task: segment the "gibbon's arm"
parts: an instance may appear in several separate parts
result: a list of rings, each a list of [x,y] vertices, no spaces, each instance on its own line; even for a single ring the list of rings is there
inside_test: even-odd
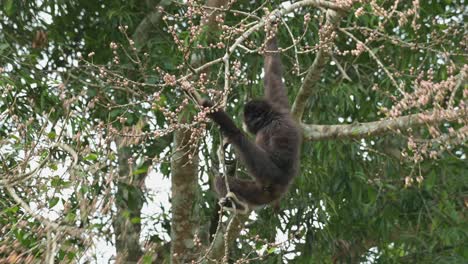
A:
[[[274,36],[269,38],[266,43],[266,48],[264,56],[264,80],[265,98],[271,102],[281,106],[287,110],[289,110],[289,106],[286,89],[284,84],[282,80],[282,67],[280,55],[278,51],[277,38],[278,37]]]
[[[208,115],[212,120],[218,124],[222,132],[240,155],[241,160],[254,177],[263,182],[267,181],[269,182],[274,178],[281,177],[281,171],[272,160],[268,154],[248,139],[243,132],[239,129],[228,115],[222,110],[217,111]],[[203,102],[203,107],[209,107],[211,106],[210,102]]]
[[[222,133],[231,141],[235,136],[241,134],[242,136],[242,131],[238,128],[237,127],[233,121],[224,111],[220,110],[217,111],[209,114],[208,113],[208,117],[218,124]],[[203,106],[206,107],[211,107],[211,102],[203,102]]]

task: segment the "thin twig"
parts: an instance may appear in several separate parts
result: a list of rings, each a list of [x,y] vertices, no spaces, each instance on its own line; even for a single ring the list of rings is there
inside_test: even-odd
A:
[[[289,26],[282,17],[281,20],[283,24],[286,28],[293,42],[294,52],[295,59],[296,63],[295,64],[297,68],[296,69],[297,73],[301,72],[300,71],[298,55],[298,51],[297,48],[298,40],[297,43],[292,32]],[[283,51],[285,50],[280,50]]]
[[[451,107],[453,107],[455,99],[455,96],[458,90],[467,80],[466,80],[467,78],[466,73],[468,73],[463,70],[465,69],[461,69],[459,76],[458,75],[457,81],[450,97],[448,104]]]
[[[203,256],[197,261],[197,263],[201,263],[204,259],[207,259],[209,254],[213,249],[216,242],[216,239],[219,234],[220,231],[222,226],[222,222],[223,212],[224,210],[222,206],[220,206],[218,221],[216,230],[213,236],[213,239],[210,245]]]
[[[14,188],[9,185],[5,185],[5,188],[14,201],[20,205],[24,210],[34,218],[46,226],[46,227],[56,229],[54,230],[65,232],[76,237],[82,237],[84,233],[85,235],[85,230],[72,226],[63,226],[56,223],[44,217],[37,213],[29,207],[29,206],[23,199],[19,197],[14,189]]]
[[[224,252],[223,263],[228,263],[229,257],[229,234],[233,225],[233,223],[237,216],[237,213],[234,213],[231,218],[227,226],[224,236]]]
[[[347,35],[355,41],[360,44],[365,48],[372,58],[373,58],[386,74],[388,76],[392,83],[399,92],[403,95],[405,95],[405,92],[401,89],[391,73],[388,70],[378,57],[375,54],[365,43],[361,41],[352,34],[341,27],[339,30]]]

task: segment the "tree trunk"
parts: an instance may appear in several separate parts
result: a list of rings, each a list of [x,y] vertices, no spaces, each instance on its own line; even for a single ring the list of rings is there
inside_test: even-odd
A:
[[[171,263],[188,263],[196,259],[194,237],[198,228],[198,204],[195,202],[196,200],[198,185],[198,154],[190,155],[193,151],[188,143],[191,134],[189,130],[179,130],[174,132],[174,151],[171,162],[171,197],[172,209],[171,232]],[[180,121],[185,123],[185,120]]]
[[[180,130],[174,132],[174,146],[175,152],[171,159],[172,176],[171,174],[172,185],[171,189],[172,207],[171,234],[171,263],[186,263],[197,259],[200,255],[199,248],[196,255],[194,239],[196,232],[200,227],[196,220],[198,217],[198,205],[196,202],[196,197],[198,186],[198,153],[193,153],[190,148],[187,143],[190,138],[190,130]],[[211,31],[216,29],[217,25],[214,21],[215,15],[219,12],[212,12],[208,19],[202,22],[211,29],[206,31],[206,35]],[[212,7],[219,7],[227,4],[227,0],[207,0],[206,5]],[[191,63],[193,65],[199,64],[200,57],[193,56]],[[185,117],[180,122],[186,122]],[[182,116],[187,113],[181,113]],[[192,158],[188,157],[192,154]]]
[[[116,263],[136,263],[143,255],[139,242],[141,227],[141,211],[143,204],[143,194],[140,188],[143,185],[146,174],[142,174],[132,177],[131,167],[129,163],[131,156],[130,148],[125,146],[119,146],[118,154],[119,168],[119,177],[116,182],[117,188],[117,193],[115,197],[116,214],[113,218],[113,226],[115,233],[115,241],[117,256]]]

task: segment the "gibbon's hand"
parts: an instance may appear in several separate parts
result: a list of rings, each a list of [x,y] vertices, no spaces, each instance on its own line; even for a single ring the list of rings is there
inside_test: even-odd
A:
[[[211,109],[207,114],[208,117],[216,123],[218,124],[224,136],[229,138],[234,136],[239,135],[240,131],[236,126],[232,119],[227,115],[223,109],[216,107],[215,109]],[[203,107],[214,107],[214,105],[210,100],[204,99],[200,101]]]
[[[213,107],[214,104],[208,99],[203,99],[201,102],[201,106],[205,108],[209,108]],[[223,147],[225,151],[231,143],[227,137],[224,137],[223,140]],[[208,115],[210,115],[209,113]]]
[[[212,100],[206,99],[202,99],[201,105],[206,108],[211,108],[213,105],[214,104],[210,101]]]

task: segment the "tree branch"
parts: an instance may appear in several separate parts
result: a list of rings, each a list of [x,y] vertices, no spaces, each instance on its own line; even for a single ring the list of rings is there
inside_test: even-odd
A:
[[[362,45],[369,54],[377,63],[386,74],[395,88],[403,95],[405,94],[403,90],[400,87],[393,76],[387,68],[383,63],[372,50],[372,49],[368,47],[365,43],[361,41],[352,34],[344,29],[340,28],[339,30],[348,36],[352,39],[357,43]]]
[[[330,58],[330,54],[327,50],[328,44],[319,49],[316,55],[315,59],[313,63],[309,68],[305,77],[302,85],[299,90],[292,107],[291,111],[293,116],[297,121],[301,121],[308,99],[316,92],[317,88],[316,87],[324,69]],[[330,9],[327,12],[327,20],[324,26],[331,26],[335,27],[339,22],[341,20],[342,14]]]
[[[39,169],[42,169],[47,163],[50,159],[50,148],[47,154],[39,164],[37,167],[28,172],[10,177],[8,174],[12,174],[12,171],[5,174],[0,174],[0,185],[6,185],[13,186],[21,182],[28,181],[31,177],[35,176]],[[75,150],[68,145],[61,143],[55,143],[51,149],[56,147],[60,147],[71,155],[73,159],[73,163],[70,168],[73,168],[77,165],[78,160],[78,156]]]
[[[248,37],[254,32],[264,27],[267,22],[275,22],[285,15],[292,12],[297,9],[305,6],[309,6],[327,8],[331,11],[331,10],[343,10],[340,6],[334,3],[328,1],[320,0],[303,0],[305,1],[300,1],[290,5],[285,8],[273,10],[269,15],[265,17],[255,25],[243,33],[240,37],[235,40],[234,44],[230,46],[226,55],[232,53],[237,47],[239,45]],[[335,21],[333,17],[331,17],[331,20]],[[334,14],[338,14],[334,11],[332,11]]]
[[[446,121],[452,121],[458,118],[467,118],[468,116],[466,109],[461,109],[456,111],[452,110],[439,110],[425,113],[421,113],[398,117],[396,118],[389,118],[379,121],[363,123],[355,123],[347,125],[324,125],[302,124],[303,133],[306,140],[313,141],[336,139],[343,139],[360,138],[379,135],[398,130],[403,130],[412,127],[440,123]]]
[[[133,38],[139,48],[147,42],[147,40],[151,35],[151,29],[156,28],[158,27],[161,20],[162,15],[161,10],[157,9],[153,11],[152,11],[145,16],[145,17],[140,23],[135,30],[134,35],[133,33]],[[165,7],[169,5],[172,1],[170,0],[163,0],[159,3],[158,7]]]
[[[281,8],[273,10],[268,16],[264,17],[247,30],[236,39],[232,45],[228,48],[226,53],[223,57],[212,60],[193,70],[193,72],[186,75],[182,77],[177,80],[179,82],[189,79],[192,75],[200,72],[213,65],[226,60],[226,56],[230,56],[236,48],[242,44],[250,35],[264,27],[267,21],[272,22],[278,21],[282,17],[287,14],[292,12],[297,9],[302,7],[309,6],[320,8],[326,8],[330,10],[343,11],[343,7],[333,2],[322,0],[305,0],[294,3],[290,5],[285,8]]]
[[[229,219],[232,220],[231,227],[220,231],[216,237],[214,237],[213,246],[212,250],[210,254],[210,259],[216,260],[218,264],[222,259],[225,253],[225,233],[228,232],[227,236],[229,237],[229,244],[231,245],[235,242],[238,235],[244,226],[244,224],[248,219],[248,214],[244,215],[236,215],[235,219]]]
[[[16,203],[22,207],[24,211],[40,222],[48,228],[51,228],[57,231],[63,232],[68,234],[79,238],[86,234],[86,230],[72,226],[64,225],[60,225],[57,223],[50,220],[31,208],[23,199],[19,197],[14,188],[8,185],[5,185],[4,188],[13,199]]]

